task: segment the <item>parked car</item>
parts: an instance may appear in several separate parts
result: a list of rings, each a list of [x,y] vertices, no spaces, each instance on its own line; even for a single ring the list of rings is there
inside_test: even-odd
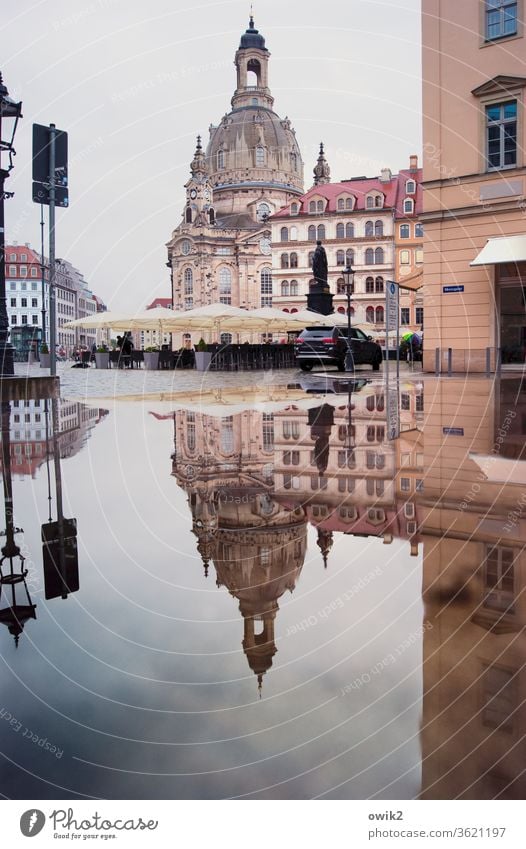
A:
[[[300,370],[309,371],[315,366],[336,365],[339,371],[345,371],[345,358],[347,351],[347,327],[312,327],[304,329],[295,341],[295,354]],[[356,365],[370,364],[375,371],[379,370],[382,359],[382,351],[380,346],[358,328],[351,328],[351,342],[354,361]]]

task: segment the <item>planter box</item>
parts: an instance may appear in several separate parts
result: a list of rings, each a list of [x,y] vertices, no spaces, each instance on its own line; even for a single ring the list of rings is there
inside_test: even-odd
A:
[[[144,362],[144,368],[147,370],[157,370],[159,365],[159,352],[146,352],[146,350],[143,354]]]
[[[195,351],[195,364],[196,370],[203,372],[209,370],[212,358],[212,352]]]
[[[40,352],[40,367],[43,368],[49,369],[50,367],[50,357],[51,357],[50,353],[44,353]]]
[[[109,369],[109,352],[96,352],[95,355],[96,367],[99,369]]]

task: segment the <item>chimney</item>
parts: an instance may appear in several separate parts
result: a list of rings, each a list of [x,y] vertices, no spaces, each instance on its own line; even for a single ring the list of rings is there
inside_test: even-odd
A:
[[[390,168],[382,168],[381,171],[380,182],[385,183],[389,183],[392,179],[392,173]]]
[[[418,156],[416,155],[411,155],[409,159],[410,163],[410,170],[415,172],[418,168]]]

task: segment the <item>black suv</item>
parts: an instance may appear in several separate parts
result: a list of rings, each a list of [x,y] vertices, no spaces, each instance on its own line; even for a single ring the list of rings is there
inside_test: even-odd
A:
[[[347,327],[312,327],[304,329],[295,342],[295,352],[299,367],[304,371],[309,371],[315,366],[335,364],[340,372],[345,370],[345,358],[347,350]],[[351,342],[354,361],[355,365],[370,364],[375,371],[379,370],[382,359],[382,348],[359,329],[351,328]]]

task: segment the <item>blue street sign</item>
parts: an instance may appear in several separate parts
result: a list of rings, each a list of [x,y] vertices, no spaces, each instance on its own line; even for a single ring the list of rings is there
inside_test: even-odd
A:
[[[446,435],[451,435],[464,436],[464,430],[463,428],[455,427],[443,427],[443,434]]]
[[[443,286],[443,293],[460,293],[464,292],[464,285],[452,285],[448,286]]]

